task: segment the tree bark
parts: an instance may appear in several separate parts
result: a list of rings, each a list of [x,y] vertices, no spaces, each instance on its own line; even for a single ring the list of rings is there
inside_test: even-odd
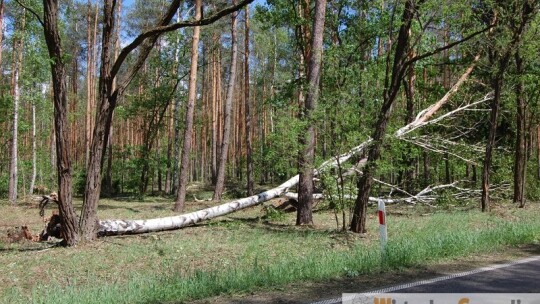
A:
[[[287,190],[298,182],[298,174],[286,182],[275,188],[262,193],[209,208],[187,214],[169,217],[144,220],[104,220],[99,222],[98,236],[144,233],[154,231],[158,231],[176,229],[192,225],[201,221],[213,218],[252,206],[256,205],[276,197],[283,195]]]
[[[218,148],[218,136],[219,114],[218,106],[219,102],[218,99],[220,95],[219,92],[221,91],[219,79],[220,75],[219,71],[221,65],[221,61],[218,61],[219,55],[218,50],[214,50],[212,54],[212,122],[212,128],[211,151],[211,177],[212,185],[216,185],[217,180]],[[218,41],[217,34],[214,33],[212,39],[214,48],[218,45]]]
[[[490,187],[490,169],[492,161],[493,150],[495,143],[495,139],[498,120],[498,115],[500,107],[500,100],[503,81],[503,74],[500,74],[496,78],[491,81],[491,86],[494,90],[494,95],[493,99],[490,103],[490,120],[488,138],[486,144],[485,154],[482,171],[482,189],[481,208],[482,212],[489,212],[490,210],[489,185]],[[504,67],[503,73],[506,69]]]
[[[20,84],[19,80],[22,67],[23,53],[23,34],[25,30],[26,14],[26,10],[22,9],[22,19],[17,22],[17,27],[13,44],[12,80],[13,110],[12,133],[9,180],[8,191],[8,200],[13,204],[17,203],[18,181],[18,137],[19,115],[20,93]]]
[[[237,51],[237,14],[235,11],[232,15],[231,44],[231,59],[230,74],[225,105],[224,122],[223,137],[221,145],[220,158],[219,158],[217,175],[216,184],[213,196],[213,200],[221,200],[224,188],[225,178],[225,173],[230,140],[231,126],[231,120],[233,101],[236,81]],[[232,2],[236,4],[235,0]]]
[[[522,77],[524,72],[523,63],[523,59],[518,50],[515,55],[516,69],[518,79],[515,87],[516,101],[516,130],[517,130],[515,147],[514,170],[514,189],[513,202],[518,204],[519,208],[523,208],[525,204],[525,189],[526,167],[527,160],[526,145],[526,119],[527,115],[526,104],[524,96],[524,86]]]
[[[175,202],[174,211],[178,212],[182,212],[184,208],[187,185],[191,150],[191,145],[193,134],[193,120],[197,89],[197,75],[198,61],[199,45],[200,27],[196,26],[193,30],[191,57],[191,64],[189,80],[188,96],[188,100],[187,104],[183,146],[177,197]],[[202,15],[201,0],[196,0],[195,20],[200,20]]]
[[[403,81],[405,89],[406,103],[406,112],[405,123],[407,124],[411,123],[414,119],[415,101],[415,86],[416,82],[415,65],[413,62],[410,66],[406,76],[406,80]],[[409,192],[413,191],[412,190],[412,182],[414,178],[414,174],[413,165],[414,159],[410,157],[407,157],[404,162],[404,166],[403,171],[404,171],[403,178],[404,189]],[[411,50],[409,55],[409,59],[414,58],[415,54],[415,50]],[[406,147],[404,152],[409,154],[412,152],[410,148]]]
[[[44,16],[43,21],[45,38],[50,59],[53,88],[54,118],[56,146],[58,189],[58,204],[61,218],[61,222],[63,242],[70,246],[78,244],[79,236],[77,225],[77,219],[72,202],[72,191],[71,160],[69,152],[69,124],[66,111],[67,107],[67,90],[65,66],[62,60],[64,55],[62,50],[60,37],[58,27],[58,3],[54,0],[43,0],[44,12]]]
[[[34,188],[37,174],[37,156],[36,133],[36,107],[35,102],[32,102],[31,107],[31,130],[32,154],[32,171],[29,189],[29,194],[32,195],[33,193]]]
[[[165,192],[168,194],[176,193],[177,189],[177,182],[179,150],[179,134],[177,134],[177,123],[179,125],[177,114],[179,103],[179,98],[173,96],[173,100],[170,101],[171,105],[168,132],[167,155],[166,187]],[[175,79],[178,78],[179,55],[180,49],[180,37],[178,34],[175,41],[176,43],[174,51],[174,61],[171,73]],[[177,14],[176,22],[180,22],[180,14]]]
[[[247,187],[247,195],[249,196],[253,195],[254,191],[253,163],[252,148],[252,119],[250,97],[250,74],[249,68],[250,44],[249,9],[249,5],[246,5],[245,12],[245,40],[244,44],[245,48],[244,57],[245,64],[244,74],[245,106],[245,122],[246,130],[245,134],[246,148],[246,163]]]
[[[299,195],[296,225],[313,224],[312,213],[313,195],[314,160],[315,154],[315,128],[313,115],[316,108],[320,92],[319,87],[322,59],[322,51],[326,6],[326,0],[316,0],[314,18],[311,39],[311,43],[308,70],[308,88],[302,115],[301,119],[307,123],[305,133],[305,135],[300,137],[300,146],[303,150],[300,155],[299,160]]]
[[[85,145],[86,149],[85,158],[85,166],[88,166],[90,154],[90,145],[92,140],[93,118],[93,110],[95,106],[95,56],[97,29],[97,21],[98,7],[96,6],[94,15],[93,12],[93,6],[90,0],[88,2],[87,27],[87,60],[86,81],[87,95],[85,125]]]

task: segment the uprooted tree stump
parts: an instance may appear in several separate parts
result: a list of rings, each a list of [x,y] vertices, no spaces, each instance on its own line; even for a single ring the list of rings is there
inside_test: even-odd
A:
[[[61,233],[61,218],[59,214],[55,212],[54,211],[52,216],[51,216],[44,229],[39,235],[39,241],[48,241],[50,237],[54,237],[60,239],[62,238]]]
[[[28,228],[27,226],[19,226],[12,228],[8,229],[7,234],[7,241],[11,243],[25,241],[35,241],[36,239]]]
[[[52,215],[47,221],[43,221],[47,223],[44,228],[38,237],[38,241],[48,241],[50,237],[54,237],[60,239],[62,238],[61,233],[61,217],[57,211],[53,211]],[[58,204],[58,197],[56,192],[53,192],[49,195],[43,195],[41,200],[39,204],[39,209],[40,209],[39,213],[41,217],[44,217],[45,207],[51,202]]]

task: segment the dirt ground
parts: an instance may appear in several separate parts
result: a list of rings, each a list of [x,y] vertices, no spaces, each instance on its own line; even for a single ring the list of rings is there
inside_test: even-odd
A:
[[[382,273],[374,275],[345,278],[331,281],[298,283],[277,289],[268,291],[262,290],[248,294],[226,295],[192,302],[198,304],[261,304],[265,303],[286,304],[298,304],[309,303],[339,297],[344,293],[366,292],[396,285],[462,272],[489,265],[500,264],[513,260],[540,254],[540,244],[517,247],[513,247],[483,255],[468,257],[445,261],[441,263],[427,265],[423,267],[414,269],[404,269],[399,271]]]

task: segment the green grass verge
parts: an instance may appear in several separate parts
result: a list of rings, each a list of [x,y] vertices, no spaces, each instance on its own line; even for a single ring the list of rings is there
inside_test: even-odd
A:
[[[75,284],[55,287],[39,286],[33,290],[32,299],[33,303],[179,303],[226,293],[232,293],[252,291],[261,288],[281,286],[295,281],[324,280],[339,277],[364,275],[376,272],[394,270],[452,258],[486,252],[507,246],[537,243],[540,235],[540,223],[534,216],[521,213],[518,220],[501,218],[476,212],[469,213],[437,214],[427,217],[423,217],[421,221],[400,221],[390,222],[390,238],[384,258],[377,243],[373,241],[370,246],[359,240],[350,250],[340,251],[326,250],[322,252],[309,252],[302,256],[291,256],[283,255],[269,262],[265,253],[239,256],[236,264],[208,271],[191,271],[187,272],[176,269],[164,269],[161,275],[130,274],[126,283],[118,284],[110,276],[107,282],[97,279],[88,281],[82,286]],[[21,293],[15,289],[3,295],[3,301],[11,303],[23,303]],[[118,273],[114,275],[120,277],[128,274]]]

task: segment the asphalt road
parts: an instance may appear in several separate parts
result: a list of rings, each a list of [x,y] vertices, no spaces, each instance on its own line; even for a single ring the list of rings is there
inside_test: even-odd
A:
[[[471,271],[436,278],[394,286],[368,292],[365,294],[394,293],[502,293],[540,293],[540,256],[535,256],[525,259],[519,260],[504,264],[479,268]],[[312,304],[333,304],[341,303],[341,298],[336,298],[317,302]]]
[[[397,290],[394,292],[405,293],[540,293],[540,257],[536,257],[536,260],[481,272],[469,274],[464,276],[438,281]]]

